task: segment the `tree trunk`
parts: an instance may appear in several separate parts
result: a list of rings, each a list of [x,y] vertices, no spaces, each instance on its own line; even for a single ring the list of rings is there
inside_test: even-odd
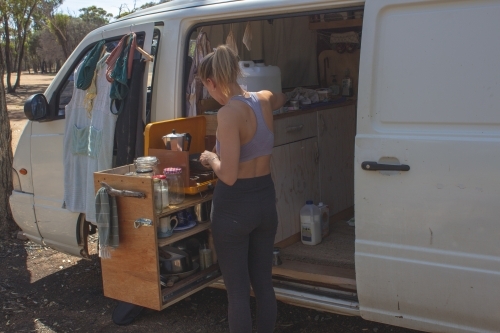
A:
[[[12,73],[11,67],[12,65],[10,57],[11,56],[10,51],[10,29],[8,23],[9,18],[8,18],[7,14],[4,14],[4,19],[5,41],[5,62],[7,73],[6,81],[7,83],[7,92],[10,93],[15,93],[15,88],[12,87],[11,82],[11,71]],[[2,85],[3,87],[3,82]],[[3,67],[2,70],[3,71]]]
[[[0,239],[8,237],[10,232],[16,229],[10,208],[9,197],[12,192],[12,167],[13,157],[11,145],[12,137],[9,118],[8,117],[5,92],[3,80],[4,76],[4,65],[2,53],[0,51]]]
[[[18,61],[17,76],[16,81],[14,86],[14,90],[20,86],[21,70],[21,66],[24,55],[24,51],[25,47],[26,37],[29,26],[29,24],[31,20],[31,16],[34,10],[37,3],[36,0],[32,6],[33,7],[30,7],[23,27],[21,40],[20,49],[18,53]]]

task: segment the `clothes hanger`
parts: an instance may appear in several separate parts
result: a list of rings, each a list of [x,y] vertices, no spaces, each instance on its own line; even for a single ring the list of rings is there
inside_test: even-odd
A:
[[[135,49],[145,57],[147,61],[149,61],[153,62],[155,58],[140,47],[138,46],[137,45]],[[130,33],[135,34],[132,30],[132,26],[134,25],[132,25],[128,28],[130,29]]]

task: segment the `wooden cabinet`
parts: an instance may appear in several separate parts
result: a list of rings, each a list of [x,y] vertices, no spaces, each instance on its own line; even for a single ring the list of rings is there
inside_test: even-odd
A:
[[[329,205],[331,215],[353,206],[354,202],[354,145],[356,129],[356,113],[355,104],[317,112],[318,121],[318,139],[320,155],[319,162],[319,184],[321,201],[325,204]]]
[[[320,197],[318,185],[319,175],[318,156],[319,158],[318,146],[316,137],[311,138],[290,143],[273,148],[273,153],[271,161],[271,169],[276,191],[276,200],[279,223],[275,243],[284,240],[300,232],[300,219],[299,212],[301,207],[305,204],[306,200],[313,200],[317,203]]]
[[[157,239],[157,228],[160,218],[174,213],[199,203],[211,200],[212,196],[211,192],[206,192],[202,195],[186,196],[186,200],[178,206],[173,206],[159,214],[154,213],[153,190],[153,184],[152,179],[132,176],[123,176],[127,172],[135,170],[133,166],[126,166],[93,174],[95,189],[102,187],[100,183],[104,182],[116,189],[133,191],[143,193],[145,197],[141,198],[122,196],[117,197],[120,242],[118,247],[111,252],[111,258],[101,260],[104,296],[156,310],[160,310],[175,303],[210,284],[221,276],[217,263],[177,282],[171,287],[165,288],[161,286],[158,247],[166,245],[201,232],[209,232],[210,222],[199,224],[194,228],[174,234],[167,238]],[[139,224],[135,222],[140,219],[151,222],[148,224]]]
[[[297,241],[300,230],[300,208],[304,205],[306,200],[313,200],[316,204],[321,201],[330,206],[331,215],[353,206],[354,202],[354,143],[356,128],[356,112],[354,104],[350,104],[312,112],[298,112],[277,118],[274,123],[275,137],[275,144],[271,161],[271,170],[276,190],[276,201],[279,223],[275,243],[279,242],[292,237]]]

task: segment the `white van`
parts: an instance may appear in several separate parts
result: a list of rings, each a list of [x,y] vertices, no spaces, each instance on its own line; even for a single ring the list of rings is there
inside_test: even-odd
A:
[[[326,104],[321,108],[289,112],[275,116],[276,143],[273,158],[273,173],[278,195],[277,201],[280,223],[278,244],[282,247],[282,258],[287,265],[273,271],[278,299],[296,305],[339,314],[358,315],[369,320],[425,331],[442,332],[498,332],[500,328],[500,177],[493,172],[500,152],[500,2],[495,0],[448,1],[444,0],[241,0],[176,0],[137,12],[90,33],[73,52],[44,94],[46,98],[30,117],[22,135],[14,159],[14,190],[10,202],[16,222],[31,240],[77,256],[88,257],[86,240],[90,227],[84,215],[63,209],[63,167],[64,107],[71,95],[74,69],[94,44],[104,38],[108,41],[117,40],[131,31],[144,33],[143,50],[155,53],[154,64],[150,64],[144,86],[150,86],[147,111],[152,122],[183,117],[185,111],[186,69],[190,43],[203,28],[214,46],[225,41],[230,30],[235,35],[242,60],[254,60],[253,54],[262,54],[266,64],[280,66],[283,90],[301,86],[319,87],[331,85],[330,77],[335,74],[339,83],[347,73],[354,83],[354,95],[340,104]],[[330,206],[331,226],[330,236],[317,246],[305,246],[300,243],[298,212],[307,199],[324,202]],[[247,22],[251,22],[253,36],[261,46],[248,51],[240,41]],[[350,41],[347,48],[335,38],[353,30],[360,39],[358,43]],[[355,227],[350,227],[345,221],[355,215]]]

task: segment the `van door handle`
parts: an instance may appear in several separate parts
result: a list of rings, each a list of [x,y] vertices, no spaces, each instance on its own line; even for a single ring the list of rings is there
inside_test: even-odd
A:
[[[362,162],[361,166],[363,170],[370,171],[379,171],[383,170],[392,171],[409,171],[411,166],[403,164],[399,165],[383,164],[378,164],[377,162],[369,161],[364,161],[366,162]]]

